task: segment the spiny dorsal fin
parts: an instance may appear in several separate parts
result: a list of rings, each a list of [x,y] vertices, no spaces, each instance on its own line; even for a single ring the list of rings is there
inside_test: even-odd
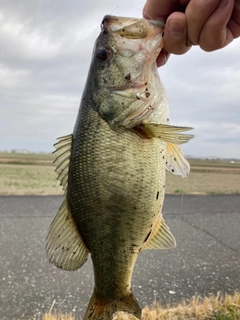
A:
[[[146,138],[156,138],[161,140],[167,142],[178,144],[182,144],[187,142],[194,137],[193,135],[180,133],[180,132],[184,132],[192,129],[194,128],[189,127],[185,127],[173,126],[165,124],[147,123],[142,123],[132,129],[134,131],[139,135]]]
[[[55,159],[53,162],[56,167],[55,171],[59,174],[57,178],[60,182],[60,183],[63,187],[64,192],[66,193],[67,188],[68,176],[68,172],[70,159],[72,143],[72,134],[69,135],[65,136],[64,136],[57,139],[58,140],[60,140],[55,144],[54,145],[56,149],[53,153],[55,157]]]
[[[176,175],[179,175],[184,178],[189,176],[190,169],[190,165],[186,158],[184,156],[180,147],[175,144],[170,143],[166,143],[166,169]]]
[[[176,247],[176,242],[173,236],[165,222],[162,218],[163,217],[159,217],[155,227],[147,241],[144,244],[143,249],[170,249]]]
[[[49,261],[59,268],[69,271],[72,271],[78,269],[86,262],[88,254],[89,253],[79,233],[68,206],[66,199],[64,199],[58,213],[51,224],[47,238],[46,251]]]

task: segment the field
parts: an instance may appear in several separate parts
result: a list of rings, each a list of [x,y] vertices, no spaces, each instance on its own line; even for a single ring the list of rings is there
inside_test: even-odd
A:
[[[0,195],[53,195],[62,194],[62,190],[59,183],[56,179],[57,175],[54,171],[54,166],[52,165],[53,157],[51,154],[29,154],[7,153],[0,153]]]
[[[57,177],[52,164],[53,156],[50,154],[30,154],[8,153],[0,153],[0,195],[55,195],[62,194],[62,190],[56,178]],[[190,159],[191,169],[189,178],[185,179],[167,172],[166,193],[199,194],[227,194],[231,193],[240,194],[240,160],[236,161],[222,160],[210,160]]]
[[[185,179],[167,172],[166,192],[169,193],[198,194],[240,194],[240,160],[233,163],[229,161],[225,160],[205,160],[191,159],[189,160],[191,167],[189,178]]]

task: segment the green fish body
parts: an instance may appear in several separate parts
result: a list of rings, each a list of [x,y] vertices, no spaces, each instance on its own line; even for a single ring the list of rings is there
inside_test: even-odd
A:
[[[193,136],[180,133],[191,128],[169,126],[169,121],[167,99],[158,75],[155,60],[162,46],[163,23],[138,19],[106,16],[103,20],[101,33],[96,42],[90,69],[73,134],[60,138],[56,145],[55,158],[56,170],[64,190],[64,201],[51,225],[47,240],[47,256],[54,265],[65,270],[75,270],[83,266],[90,252],[93,264],[95,284],[93,293],[84,319],[111,319],[115,311],[126,311],[140,318],[141,310],[131,290],[131,279],[135,263],[139,253],[145,249],[166,249],[175,247],[175,241],[161,215],[165,190],[165,174],[166,168],[176,174],[187,176],[190,166],[177,145],[188,141]]]

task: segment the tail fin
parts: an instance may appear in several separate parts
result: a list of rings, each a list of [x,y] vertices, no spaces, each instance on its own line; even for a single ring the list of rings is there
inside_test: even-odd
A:
[[[122,311],[130,313],[139,319],[141,319],[141,308],[140,308],[136,299],[132,293],[118,300],[114,300],[107,302],[102,301],[97,298],[95,292],[96,291],[94,291],[91,298],[85,315],[84,320],[111,320],[113,316],[114,313],[118,311]]]

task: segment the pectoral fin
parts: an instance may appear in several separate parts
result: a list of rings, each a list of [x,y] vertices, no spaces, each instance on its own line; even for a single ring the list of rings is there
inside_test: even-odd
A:
[[[164,221],[160,216],[155,227],[152,231],[148,239],[144,244],[143,249],[170,249],[176,247],[176,242],[173,236],[168,227]]]
[[[58,213],[54,219],[50,227],[49,233],[47,237],[46,252],[49,261],[59,268],[69,271],[75,270],[79,268],[86,262],[88,254],[89,253],[79,233],[70,211],[66,200],[64,199]]]
[[[165,124],[145,123],[143,123],[136,126],[131,130],[133,130],[139,135],[145,138],[156,138],[161,140],[167,142],[178,144],[182,144],[187,142],[195,136],[188,134],[183,134],[180,132],[184,132],[192,129],[194,128],[189,127],[185,127],[173,126]]]
[[[186,158],[184,156],[180,148],[180,147],[175,144],[170,143],[166,143],[166,169],[176,175],[179,175],[184,178],[188,177],[190,170],[190,165]]]

